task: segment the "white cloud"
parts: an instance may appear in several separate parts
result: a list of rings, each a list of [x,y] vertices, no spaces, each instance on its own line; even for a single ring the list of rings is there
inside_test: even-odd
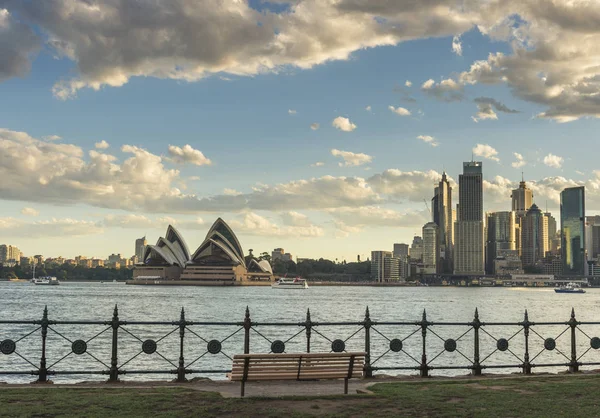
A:
[[[401,107],[399,107],[395,108],[395,107],[390,105],[388,108],[391,111],[401,116],[410,116],[411,114],[411,112],[405,108]]]
[[[343,222],[338,220],[334,220],[334,224],[336,228],[335,232],[335,236],[339,238],[345,238],[352,234],[354,234],[358,233],[362,231],[362,228],[357,226],[349,225]]]
[[[297,114],[297,111],[292,109],[288,109],[288,114],[293,115]]]
[[[223,194],[227,196],[237,196],[242,194],[242,193],[234,189],[229,188],[225,188],[224,190],[223,188]]]
[[[24,239],[23,237],[30,239],[50,237],[55,237],[60,238],[93,235],[100,234],[104,231],[102,227],[99,223],[90,221],[75,220],[70,218],[59,219],[55,218],[48,220],[42,220],[33,222],[29,222],[12,218],[0,218],[0,233],[3,237]]]
[[[317,163],[311,164],[311,167],[321,167],[325,165],[324,162],[315,162]]]
[[[498,153],[496,149],[495,149],[489,145],[485,144],[477,144],[473,149],[472,151],[474,155],[478,156],[498,162],[501,160],[497,157]]]
[[[107,227],[134,228],[139,229],[146,228],[150,228],[154,226],[154,222],[149,218],[143,215],[135,214],[115,215],[111,214],[105,216],[103,220],[103,224]]]
[[[475,116],[471,117],[474,122],[477,123],[481,120],[496,120],[498,119],[497,115],[490,104],[477,104],[478,110]]]
[[[452,79],[444,79],[437,84],[432,78],[422,84],[421,89],[424,93],[437,99],[446,102],[460,101],[464,99],[463,89],[464,89],[463,85],[458,83]]]
[[[187,163],[199,166],[206,165],[211,165],[212,163],[210,159],[206,158],[202,152],[193,148],[188,144],[183,147],[178,147],[173,145],[169,145],[168,150],[170,156],[170,160],[178,164],[185,164]]]
[[[401,227],[419,229],[429,221],[429,213],[422,211],[399,212],[392,209],[375,206],[367,206],[358,208],[341,208],[328,210],[328,213],[337,221],[343,222],[346,225],[351,224],[358,227],[362,227],[367,226],[372,227],[376,226],[383,227]]]
[[[460,36],[454,36],[452,40],[452,50],[456,55],[461,56],[462,56],[462,46]]]
[[[404,85],[407,87],[411,87],[412,86],[412,82],[410,80],[406,80]]]
[[[98,149],[105,150],[103,149],[107,149],[111,146],[104,140],[100,141],[102,142],[95,143],[95,148]]]
[[[365,107],[365,109],[367,112],[371,112],[372,111],[372,107],[369,105]]]
[[[583,176],[584,174],[585,176],[585,173],[581,171],[578,170],[574,171],[578,174]]]
[[[21,214],[34,217],[39,216],[39,211],[33,208],[29,207],[25,207],[21,209]]]
[[[310,126],[311,130],[315,131],[319,129],[320,125],[319,123],[312,123]]]
[[[357,126],[354,124],[347,118],[339,116],[335,118],[332,122],[332,126],[342,131],[346,132],[350,132],[356,129]]]
[[[372,156],[362,153],[355,153],[347,151],[343,151],[335,149],[331,149],[331,153],[333,156],[340,157],[344,160],[344,163],[339,163],[340,166],[360,166],[371,162],[373,158]]]
[[[321,227],[314,225],[309,222],[302,226],[278,225],[272,222],[266,218],[253,212],[245,213],[240,219],[234,219],[228,222],[235,231],[242,234],[276,237],[295,238],[309,238],[322,237],[325,231]]]
[[[59,137],[61,136],[55,135],[48,135],[50,136],[46,136],[42,137],[43,140],[48,141],[57,141],[63,138]]]
[[[290,212],[285,212],[281,214],[282,219],[284,224],[290,226],[304,227],[308,227],[312,226],[312,224],[308,217],[304,214],[298,212],[292,211],[288,211]]]
[[[394,199],[421,203],[425,196],[429,197],[432,193],[433,189],[433,184],[438,183],[443,175],[433,170],[425,171],[411,171],[407,172],[396,169],[389,169],[372,176],[367,179],[367,184],[376,192]],[[455,185],[453,179],[449,178],[451,185]]]
[[[550,153],[544,157],[543,162],[546,165],[550,167],[557,168],[561,168],[564,161],[564,157],[557,156],[551,153]]]
[[[523,156],[519,153],[515,153],[517,152],[513,153],[516,159],[517,160],[510,165],[514,168],[520,168],[526,165],[527,164]]]
[[[416,138],[432,146],[433,147],[437,147],[439,144],[435,139],[434,137],[427,135],[420,135]]]

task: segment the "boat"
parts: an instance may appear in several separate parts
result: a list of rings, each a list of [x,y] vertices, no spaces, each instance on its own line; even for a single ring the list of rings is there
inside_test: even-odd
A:
[[[305,279],[299,278],[287,278],[279,278],[276,282],[271,285],[272,288],[293,289],[307,289],[308,285]]]
[[[576,283],[568,283],[567,285],[556,288],[553,290],[557,293],[586,293],[586,291],[580,287],[580,285]]]
[[[50,276],[46,277],[40,277],[32,279],[33,284],[38,285],[58,285],[60,284],[59,280],[55,277],[51,277]]]

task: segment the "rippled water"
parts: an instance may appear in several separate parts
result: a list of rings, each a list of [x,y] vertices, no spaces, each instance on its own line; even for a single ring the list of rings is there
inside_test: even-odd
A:
[[[251,352],[269,352],[273,340],[286,341],[286,352],[306,351],[306,334],[300,326],[276,327],[259,325],[268,322],[303,322],[310,308],[312,322],[351,322],[363,320],[368,305],[372,321],[405,322],[419,321],[425,308],[429,322],[471,322],[476,307],[482,322],[520,322],[527,308],[530,322],[568,322],[572,306],[579,321],[600,321],[600,289],[588,289],[584,295],[556,294],[552,289],[500,288],[382,287],[315,287],[305,290],[286,290],[263,287],[173,287],[129,286],[113,283],[64,283],[59,286],[35,286],[28,283],[0,283],[0,320],[39,320],[47,304],[50,320],[110,321],[116,303],[121,321],[178,321],[182,306],[189,322],[243,322],[245,307],[249,307],[252,320],[258,324],[251,333]],[[105,370],[110,364],[111,330],[103,325],[53,325],[48,335],[47,364],[51,370]],[[175,370],[179,357],[179,331],[176,326],[131,324],[119,331],[119,364],[123,370]],[[243,352],[243,330],[238,326],[191,325],[186,333],[184,355],[187,368],[205,370],[227,370],[232,366],[229,357]],[[373,364],[380,367],[413,367],[421,358],[421,329],[413,325],[375,325],[371,333],[371,356]],[[467,325],[444,326],[433,325],[427,335],[427,355],[431,366],[468,366],[473,355],[473,330]],[[480,334],[480,357],[485,365],[522,363],[524,338],[520,327],[508,325],[484,326]],[[0,355],[0,371],[28,371],[39,365],[41,336],[35,325],[0,324],[0,340],[17,340],[17,355]],[[540,355],[532,362],[539,364],[567,362],[570,355],[570,332],[565,325],[534,326],[530,338],[530,356]],[[315,326],[311,336],[311,352],[331,351],[331,340],[345,339],[347,351],[362,351],[365,347],[365,331],[358,325],[341,326]],[[590,337],[600,336],[600,325],[585,325],[577,333],[578,357],[590,348]],[[71,342],[78,339],[88,340],[88,353],[78,356],[71,352]],[[141,343],[147,339],[157,340],[158,352],[151,355],[141,353]],[[106,379],[100,375],[66,376],[51,376],[54,381]],[[206,354],[207,342],[214,339],[222,341],[222,353]],[[133,375],[123,375],[122,379],[171,379],[172,375]],[[495,351],[497,338],[510,338],[510,351]],[[389,342],[393,339],[403,340],[403,352],[389,352]],[[458,351],[444,352],[444,341],[451,338],[457,340]],[[556,338],[557,350],[544,352],[544,338]],[[600,362],[600,353],[592,349],[580,361]],[[432,370],[431,375],[466,374],[468,370]],[[32,381],[32,376],[0,376],[1,381]],[[417,372],[385,370],[391,374]],[[211,378],[225,378],[224,373],[215,373]],[[550,371],[564,370],[561,366]]]

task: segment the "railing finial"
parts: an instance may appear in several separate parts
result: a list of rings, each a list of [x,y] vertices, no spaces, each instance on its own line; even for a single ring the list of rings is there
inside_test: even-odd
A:
[[[422,318],[422,319],[424,322],[427,321],[426,309],[423,309]]]
[[[370,315],[369,308],[367,305],[365,313],[365,320],[370,319]]]
[[[478,309],[476,306],[475,311],[474,317],[477,321],[479,318]]]
[[[310,308],[307,308],[306,321],[308,322],[312,321],[311,320]]]
[[[245,319],[249,319],[250,318],[250,314],[249,307],[248,304],[245,311]]]
[[[575,319],[575,314],[574,307],[572,307],[571,315],[571,319]]]
[[[529,322],[528,315],[528,311],[529,310],[525,309],[524,317],[524,321],[527,322]]]

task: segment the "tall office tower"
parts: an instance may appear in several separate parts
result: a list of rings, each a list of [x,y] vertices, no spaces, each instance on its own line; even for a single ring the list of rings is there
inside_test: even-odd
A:
[[[527,211],[531,206],[533,202],[533,194],[532,190],[528,188],[523,177],[518,189],[513,190],[511,195],[512,201],[512,211],[514,211],[516,215],[516,224],[521,231],[521,222]],[[521,233],[516,236],[516,248],[521,256]]]
[[[511,211],[505,211],[501,212],[493,212],[487,214],[486,263],[486,274],[494,274],[494,262],[497,257],[506,255],[508,250],[514,251],[516,247],[515,236],[516,232],[515,225],[515,212]]]
[[[545,212],[544,215],[547,219],[548,225],[548,236],[547,251],[554,253],[558,250],[558,245],[556,241],[557,235],[557,224],[556,220],[550,212]]]
[[[452,273],[453,227],[452,192],[452,188],[449,183],[445,171],[438,186],[434,190],[434,197],[432,200],[432,213],[433,221],[438,227],[438,255],[439,267],[438,271],[442,273]]]
[[[408,257],[409,253],[409,246],[408,244],[400,243],[395,243],[393,246],[393,250],[394,256],[401,257]]]
[[[423,241],[422,237],[418,236],[414,236],[412,244],[410,250],[410,256],[411,260],[416,261],[422,261],[423,251]]]
[[[548,219],[534,203],[527,212],[525,216],[522,220],[522,261],[524,267],[531,267],[542,261],[546,254],[548,242]]]
[[[580,187],[566,188],[561,193],[561,251],[563,266],[563,275],[585,275],[586,271],[585,238],[585,187]]]
[[[593,261],[600,262],[600,216],[586,216],[586,245],[587,261]]]
[[[434,222],[429,222],[423,226],[422,230],[423,238],[423,266],[424,270],[423,273],[428,274],[434,274],[438,272],[438,267],[439,253],[438,249],[439,241],[438,235],[439,231],[438,225]]]
[[[400,260],[400,278],[407,278],[409,275],[409,245],[402,243],[395,243],[393,248],[393,255]]]
[[[147,243],[145,235],[144,237],[135,240],[135,256],[137,257],[138,261],[142,261],[144,257],[144,254]]]
[[[398,281],[400,278],[400,260],[389,251],[371,251],[371,277],[378,282]]]
[[[16,247],[11,245],[0,245],[0,262],[9,262],[19,263],[22,254],[20,250]]]
[[[459,177],[459,201],[455,226],[454,259],[454,275],[485,275],[484,256],[484,227],[482,162],[463,162],[463,173]]]

